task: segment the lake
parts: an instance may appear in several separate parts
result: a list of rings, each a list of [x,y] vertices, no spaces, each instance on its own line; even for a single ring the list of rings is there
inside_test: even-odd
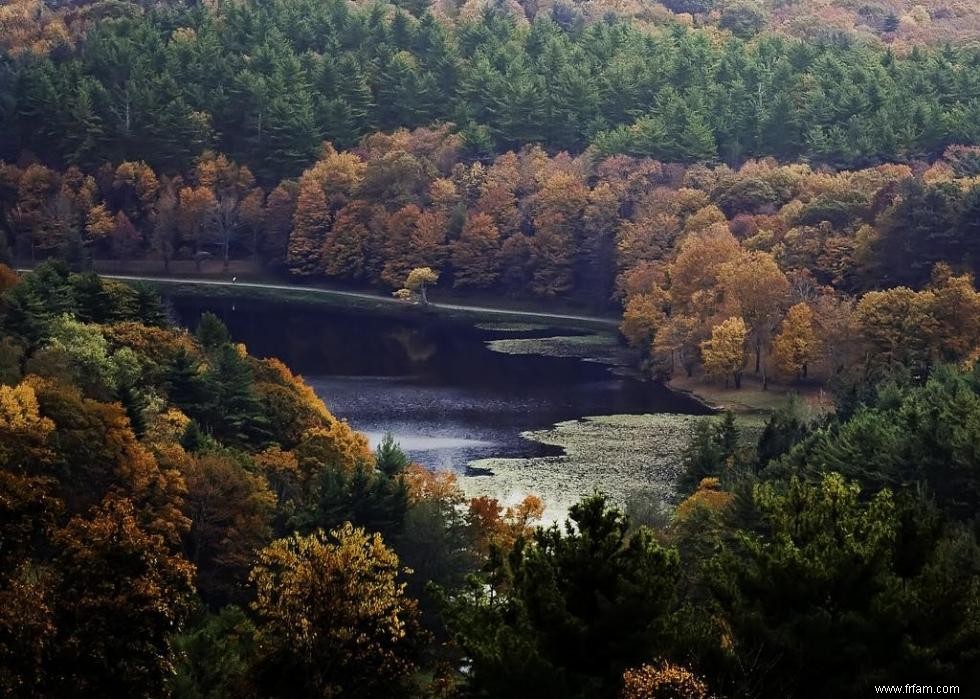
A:
[[[494,329],[481,328],[467,322],[408,312],[405,317],[375,316],[352,310],[290,302],[247,299],[178,297],[170,300],[179,322],[193,329],[202,311],[212,311],[226,323],[234,339],[245,344],[254,356],[276,356],[305,378],[332,411],[375,442],[386,432],[391,432],[411,458],[432,468],[451,469],[470,476],[485,475],[479,467],[493,459],[527,459],[559,457],[563,448],[522,437],[522,432],[549,429],[555,425],[589,416],[660,414],[701,415],[707,411],[700,403],[686,396],[624,374],[607,365],[574,357],[506,353],[492,350],[487,343],[583,334],[551,328],[493,325]],[[468,465],[479,460],[476,471]]]

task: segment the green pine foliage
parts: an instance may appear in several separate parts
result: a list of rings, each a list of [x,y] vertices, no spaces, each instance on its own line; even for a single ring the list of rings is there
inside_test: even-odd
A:
[[[906,57],[858,43],[818,44],[764,33],[749,43],[733,38],[711,43],[704,31],[674,27],[649,32],[620,19],[586,25],[538,16],[527,28],[494,11],[448,26],[416,8],[384,15],[371,7],[357,9],[338,1],[278,0],[260,3],[220,4],[206,10],[182,5],[162,5],[101,22],[72,50],[10,64],[13,75],[11,135],[1,143],[1,159],[14,160],[24,148],[53,163],[94,167],[104,161],[143,160],[164,171],[185,170],[203,148],[215,148],[248,165],[266,182],[297,175],[313,158],[322,139],[347,148],[371,130],[421,126],[445,121],[486,126],[497,150],[537,141],[553,149],[579,151],[591,143],[604,153],[622,152],[688,162],[741,159],[767,155],[849,166],[939,154],[947,144],[978,141],[976,48],[917,49]],[[750,3],[726,4],[722,19],[736,35],[754,35],[760,27]]]
[[[490,598],[484,593],[461,594],[450,602],[449,628],[472,661],[472,688],[479,696],[614,697],[624,669],[664,653],[669,633],[666,623],[679,563],[676,551],[657,542],[645,527],[630,535],[628,519],[597,493],[572,507],[564,530],[557,526],[536,530],[531,541],[519,542],[507,560],[491,559],[487,575],[491,586]],[[493,589],[498,588],[501,599],[496,602]]]

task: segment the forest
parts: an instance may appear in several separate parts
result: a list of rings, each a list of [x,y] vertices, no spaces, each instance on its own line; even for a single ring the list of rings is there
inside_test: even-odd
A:
[[[509,508],[490,498],[465,499],[452,474],[413,465],[390,439],[370,451],[364,438],[330,413],[310,388],[278,360],[251,357],[214,315],[203,315],[193,334],[170,324],[156,293],[47,263],[24,277],[0,267],[0,534],[0,688],[5,696],[321,697],[325,696],[776,697],[811,695],[859,696],[891,679],[973,686],[980,678],[980,548],[978,544],[980,373],[935,364],[925,381],[906,369],[839,387],[837,414],[815,419],[794,407],[773,415],[756,443],[741,436],[733,414],[699,423],[685,452],[676,508],[621,511],[597,492],[571,509],[567,526],[538,527],[543,503],[533,496]]]
[[[577,153],[591,145],[598,154],[624,153],[684,162],[718,159],[734,164],[750,157],[802,158],[843,168],[939,155],[947,145],[978,142],[980,52],[973,43],[933,48],[915,44],[908,50],[867,41],[807,41],[767,32],[751,39],[709,27],[689,27],[675,21],[650,28],[610,13],[586,22],[572,5],[559,4],[528,19],[489,7],[447,19],[425,7],[372,4],[353,7],[342,1],[278,0],[266,3],[156,3],[143,13],[128,3],[71,4],[62,16],[45,9],[40,0],[20,0],[8,8],[0,85],[5,95],[0,159],[15,160],[24,149],[48,164],[94,169],[106,162],[143,161],[170,174],[188,171],[202,150],[212,149],[248,166],[265,185],[299,174],[315,158],[323,141],[348,149],[372,132],[452,122],[459,130],[469,157],[487,157],[531,143]]]
[[[51,9],[27,2],[8,6],[1,83],[4,95],[0,174],[0,255],[28,264],[54,256],[83,267],[97,259],[156,261],[165,272],[172,261],[251,260],[277,275],[399,289],[412,268],[432,267],[449,290],[568,301],[604,312],[626,307],[629,326],[637,316],[678,318],[651,353],[659,371],[674,366],[680,343],[696,349],[724,319],[752,313],[692,309],[688,298],[669,299],[670,271],[690,234],[732,233],[719,244],[751,256],[759,273],[782,273],[773,290],[779,317],[742,320],[765,345],[792,306],[898,286],[920,289],[940,261],[958,272],[977,272],[980,162],[980,54],[969,44],[934,48],[924,41],[905,47],[878,41],[809,41],[763,29],[751,41],[706,22],[637,22],[611,12],[599,19],[564,21],[563,4],[521,18],[501,8],[447,15],[437,8],[284,1],[210,5],[97,3]],[[646,350],[655,333],[649,328],[626,333]]]
[[[980,228],[980,11],[968,0],[786,2],[777,0],[400,0],[390,3],[332,0],[11,0],[0,6],[0,695],[14,697],[489,697],[751,699],[869,695],[877,684],[956,685],[964,697],[980,688]],[[465,495],[455,475],[414,463],[390,435],[374,447],[279,359],[254,357],[213,313],[184,328],[152,287],[110,280],[92,271],[104,263],[169,275],[248,271],[258,278],[400,294],[420,279],[446,298],[494,300],[613,316],[642,376],[661,382],[690,380],[740,391],[821,392],[829,410],[795,399],[766,414],[758,431],[729,411],[694,423],[673,501],[616,503],[597,489],[552,525],[533,494],[514,504]]]
[[[460,137],[444,127],[370,135],[356,151],[338,151],[329,145],[299,179],[279,183],[267,196],[248,168],[213,152],[203,154],[187,178],[159,176],[145,163],[126,162],[91,175],[73,166],[61,174],[40,164],[0,166],[0,207],[9,222],[16,259],[37,260],[53,255],[85,266],[85,259],[150,257],[167,270],[172,260],[230,260],[240,255],[257,256],[289,277],[400,289],[413,269],[430,267],[451,290],[576,303],[608,314],[623,308],[622,332],[655,376],[707,374],[739,382],[748,354],[753,354],[755,374],[788,380],[833,377],[845,369],[896,362],[909,366],[976,359],[980,340],[980,300],[971,278],[980,268],[980,147],[951,145],[933,163],[885,164],[858,170],[831,171],[804,164],[782,165],[772,159],[746,161],[741,167],[674,164],[619,154],[597,161],[563,152],[550,157],[539,145],[505,153],[488,163],[462,161]],[[732,349],[707,355],[704,350],[727,341]]]

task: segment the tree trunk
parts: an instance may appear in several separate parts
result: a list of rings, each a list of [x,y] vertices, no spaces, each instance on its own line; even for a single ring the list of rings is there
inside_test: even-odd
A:
[[[423,282],[420,289],[421,299],[423,305],[428,305],[426,286]]]
[[[735,388],[740,390],[741,386],[741,372],[734,372],[733,376],[734,380]],[[726,382],[726,388],[727,386],[727,380]]]

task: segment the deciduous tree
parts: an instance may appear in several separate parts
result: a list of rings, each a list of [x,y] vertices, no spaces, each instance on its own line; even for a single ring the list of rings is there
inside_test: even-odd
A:
[[[427,286],[437,284],[440,276],[433,269],[426,267],[412,269],[405,281],[405,288],[419,293],[423,305],[428,304],[428,300],[426,294]]]
[[[497,260],[498,256],[499,233],[490,216],[481,212],[470,216],[467,220],[460,237],[452,243],[451,254],[454,276],[454,286],[461,288],[465,287],[488,288],[498,279],[500,272]]]
[[[347,524],[327,534],[321,530],[305,537],[295,536],[275,542],[263,550],[250,577],[257,593],[252,607],[258,619],[262,657],[259,679],[261,684],[282,694],[288,684],[295,693],[329,696],[340,692],[367,693],[383,690],[386,694],[394,694],[414,669],[415,644],[418,640],[418,613],[414,601],[405,596],[404,583],[398,582],[399,560],[377,534],[370,535]]]
[[[180,630],[189,613],[193,592],[193,566],[169,550],[161,536],[148,533],[139,521],[139,513],[127,499],[110,496],[87,517],[76,516],[56,536],[58,581],[53,595],[57,635],[50,679],[59,692],[143,696],[150,687],[159,687],[171,671],[174,658],[170,642],[172,632]]]
[[[628,299],[620,327],[620,331],[631,347],[649,350],[654,337],[667,318],[664,309],[664,294],[658,289],[654,293],[637,295]]]
[[[701,349],[704,366],[709,375],[725,378],[726,387],[730,376],[733,380],[736,389],[741,388],[741,380],[746,358],[745,346],[748,335],[748,329],[743,319],[736,317],[732,317],[713,328],[710,339],[702,342]]]
[[[773,351],[778,369],[785,375],[797,378],[806,378],[810,364],[819,352],[818,339],[815,331],[812,311],[806,303],[800,303],[791,307],[783,321],[781,331],[773,341]]]
[[[762,371],[763,390],[767,387],[768,378],[764,356],[768,351],[772,335],[782,317],[789,293],[789,282],[771,254],[761,252],[752,252],[726,263],[719,269],[719,283],[724,296],[725,309],[729,314],[743,318],[748,327],[755,352],[756,372]]]

